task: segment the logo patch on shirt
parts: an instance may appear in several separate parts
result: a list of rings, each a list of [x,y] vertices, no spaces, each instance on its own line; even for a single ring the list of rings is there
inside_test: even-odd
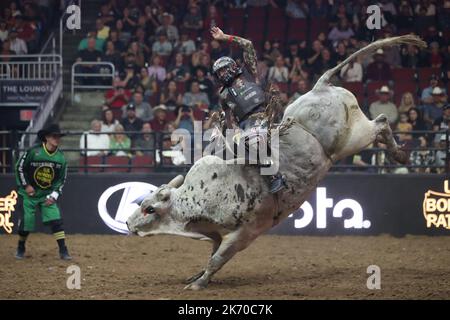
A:
[[[39,166],[35,171],[33,176],[35,182],[39,187],[43,189],[47,189],[50,188],[55,176],[54,170],[52,167],[48,166]]]

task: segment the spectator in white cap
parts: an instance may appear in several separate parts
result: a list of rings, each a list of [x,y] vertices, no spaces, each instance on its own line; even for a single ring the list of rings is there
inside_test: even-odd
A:
[[[378,49],[375,54],[374,57],[374,62],[370,63],[367,68],[367,78],[368,80],[383,81],[388,81],[392,79],[391,70],[391,68],[389,64],[385,62],[385,57],[383,49]]]
[[[432,96],[433,102],[423,105],[421,109],[423,113],[425,122],[431,127],[436,119],[443,116],[443,107],[446,101],[446,96],[444,91],[439,87],[435,87],[432,91]]]
[[[177,27],[173,25],[174,18],[172,14],[165,12],[162,16],[162,25],[160,26],[156,29],[156,35],[160,32],[165,32],[166,35],[167,33],[168,40],[173,44],[177,43],[179,39],[179,35]]]
[[[369,108],[369,111],[371,119],[375,119],[379,115],[384,113],[387,117],[388,121],[390,125],[394,125],[398,118],[398,111],[396,105],[390,101],[391,97],[391,92],[388,86],[382,86],[378,91],[379,100],[372,103]]]
[[[423,89],[421,96],[421,99],[424,104],[431,103],[433,102],[432,92],[434,88],[438,87],[439,82],[438,81],[438,76],[434,74],[430,76],[430,79],[429,86]],[[444,89],[443,89],[445,94],[446,90]]]

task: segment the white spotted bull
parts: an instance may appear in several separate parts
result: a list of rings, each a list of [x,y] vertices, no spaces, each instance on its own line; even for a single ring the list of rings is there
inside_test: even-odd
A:
[[[187,289],[199,290],[206,287],[214,274],[238,252],[246,248],[257,237],[277,224],[291,213],[300,207],[327,172],[334,162],[360,151],[376,140],[386,143],[389,154],[399,161],[405,160],[394,139],[386,118],[383,114],[371,121],[363,114],[354,95],[346,89],[329,84],[330,78],[352,60],[362,55],[371,53],[380,47],[407,44],[425,46],[424,42],[414,36],[410,35],[379,40],[356,52],[343,62],[323,75],[311,91],[299,98],[286,108],[282,124],[291,123],[279,140],[279,170],[285,176],[288,188],[277,194],[268,193],[267,182],[256,167],[232,164],[214,156],[206,156],[197,161],[184,178],[179,176],[149,195],[127,221],[130,231],[141,236],[161,234],[174,234],[199,239],[210,239],[213,243],[212,253],[205,268],[198,274],[188,279]]]

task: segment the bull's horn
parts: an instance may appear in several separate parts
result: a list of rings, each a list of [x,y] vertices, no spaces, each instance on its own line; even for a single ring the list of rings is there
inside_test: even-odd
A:
[[[184,178],[182,175],[178,175],[169,182],[168,185],[171,187],[177,188],[183,184]]]

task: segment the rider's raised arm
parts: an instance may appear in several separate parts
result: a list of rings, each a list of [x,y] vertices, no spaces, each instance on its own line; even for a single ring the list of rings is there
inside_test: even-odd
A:
[[[225,41],[229,43],[234,43],[238,45],[242,48],[244,61],[249,71],[252,75],[257,76],[257,59],[256,52],[254,48],[253,44],[250,40],[243,38],[237,36],[224,34],[222,30],[217,27],[213,27],[211,30],[212,37],[217,40],[221,41]]]

